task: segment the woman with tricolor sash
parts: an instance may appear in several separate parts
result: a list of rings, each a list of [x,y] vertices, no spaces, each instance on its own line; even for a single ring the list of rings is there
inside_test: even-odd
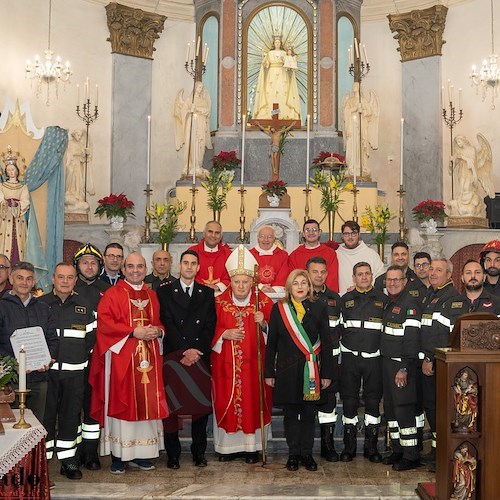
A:
[[[323,403],[322,393],[331,383],[334,367],[333,358],[331,349],[321,350],[322,344],[327,345],[329,332],[328,315],[326,303],[314,300],[312,284],[306,270],[296,269],[289,274],[286,283],[286,297],[273,306],[270,319],[265,368],[265,383],[273,388],[273,406],[283,407],[285,436],[289,450],[289,456],[286,466],[289,471],[297,471],[300,463],[308,470],[313,471],[317,470],[317,465],[312,456],[317,408],[318,403]]]

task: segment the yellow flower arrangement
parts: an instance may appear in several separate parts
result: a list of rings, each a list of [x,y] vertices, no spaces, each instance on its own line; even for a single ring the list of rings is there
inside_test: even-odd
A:
[[[390,220],[391,220],[395,217],[395,213],[391,212],[388,205],[376,205],[373,210],[370,206],[365,207],[365,211],[362,215],[361,220],[361,225],[370,231],[373,236],[373,242],[379,245],[384,245],[388,240],[387,232]]]
[[[162,204],[153,203],[152,209],[148,209],[147,212],[159,233],[158,239],[160,243],[171,243],[177,233],[179,228],[178,223],[179,215],[184,212],[187,206],[187,202],[176,200],[174,203]]]

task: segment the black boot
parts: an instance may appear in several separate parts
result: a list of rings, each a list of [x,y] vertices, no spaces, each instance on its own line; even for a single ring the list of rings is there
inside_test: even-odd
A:
[[[423,427],[417,427],[417,442],[418,450],[421,452],[423,449],[423,431],[424,431]]]
[[[321,433],[321,456],[327,461],[331,462],[335,462],[339,461],[339,455],[335,450],[333,436],[333,424],[329,423],[320,425]]]
[[[364,455],[364,457],[369,459],[372,463],[379,463],[383,460],[378,450],[378,433],[379,429],[378,425],[367,425],[365,428]]]
[[[340,456],[340,460],[346,462],[352,461],[356,454],[356,440],[357,432],[356,425],[348,424],[344,426],[344,439],[343,437],[344,444],[344,448]]]

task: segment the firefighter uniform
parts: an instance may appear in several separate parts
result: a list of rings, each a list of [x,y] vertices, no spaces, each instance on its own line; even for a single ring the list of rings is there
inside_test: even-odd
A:
[[[416,298],[421,302],[426,295],[428,290],[424,283],[420,280],[412,269],[407,268],[406,275],[407,283],[405,288],[412,297]],[[387,296],[386,281],[386,273],[376,278],[374,285],[376,289],[386,294]]]
[[[92,307],[74,291],[63,303],[55,292],[51,292],[39,298],[50,307],[54,319],[59,340],[59,353],[58,360],[51,367],[48,374],[49,380],[44,421],[44,426],[48,432],[46,444],[47,452],[47,458],[51,459],[55,450],[59,460],[63,461],[75,457],[78,444],[81,440],[81,415],[83,403],[84,387],[84,370],[88,366],[89,352],[95,336],[95,319]]]
[[[393,468],[401,466],[403,471],[419,464],[419,456],[416,421],[417,385],[417,373],[416,369],[420,347],[420,302],[405,289],[396,297],[390,300],[384,309],[383,322],[384,327],[382,335],[380,348],[382,359],[384,410],[391,439],[393,454],[383,460],[386,465],[400,463]],[[397,386],[395,380],[398,371],[406,372],[407,382],[405,386]]]
[[[387,302],[387,296],[372,287],[367,291],[363,292],[355,289],[345,294],[342,298],[342,335],[340,346],[342,359],[341,396],[343,403],[344,449],[340,457],[342,461],[351,461],[356,454],[356,425],[358,421],[359,394],[362,385],[365,404],[365,443],[364,456],[375,462],[381,462],[381,457],[377,450],[378,430],[380,423],[380,413],[379,406],[382,394],[382,377],[381,372],[380,343],[384,307]]]
[[[332,349],[334,368],[334,378],[329,388],[325,391],[327,395],[327,402],[318,407],[318,419],[320,424],[321,434],[321,454],[327,461],[334,462],[338,461],[339,457],[334,447],[334,442],[333,438],[334,430],[337,421],[336,404],[336,394],[339,389],[339,381],[338,360],[340,352],[340,345],[339,343],[341,327],[340,321],[341,311],[341,299],[338,293],[331,290],[324,284],[320,291],[314,291],[314,296],[319,300],[326,303],[328,311],[330,332],[330,341],[328,345],[322,346],[322,350],[328,348]]]

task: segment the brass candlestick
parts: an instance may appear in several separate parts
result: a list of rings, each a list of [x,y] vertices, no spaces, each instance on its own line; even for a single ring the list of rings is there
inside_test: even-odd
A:
[[[352,192],[353,194],[353,221],[357,223],[358,221],[358,217],[357,198],[357,194],[359,191],[355,183],[353,186]]]
[[[239,235],[237,239],[237,243],[247,243],[247,234],[245,230],[245,222],[246,218],[245,215],[244,196],[246,192],[243,184],[239,187],[240,199],[240,228]]]
[[[405,226],[404,199],[405,191],[403,186],[401,183],[400,188],[397,192],[398,192],[400,198],[399,217],[399,241],[406,241],[406,234],[407,228],[406,230]]]
[[[143,240],[143,243],[150,243],[152,242],[150,226],[151,224],[151,218],[149,213],[151,206],[151,196],[152,190],[149,183],[144,191],[146,196],[146,207],[145,224],[145,228]]]
[[[187,241],[189,243],[197,243],[198,239],[196,235],[195,222],[196,224],[196,211],[195,202],[196,192],[199,190],[196,188],[196,184],[193,183],[190,189],[192,196],[191,211],[190,222],[191,224],[189,234]]]
[[[308,183],[303,191],[305,194],[305,210],[304,221],[305,223],[308,219],[309,221],[309,213],[310,209],[309,204],[309,198],[311,190]]]
[[[13,426],[14,429],[27,429],[33,427],[29,423],[25,421],[24,416],[26,405],[25,405],[27,394],[32,391],[29,389],[21,391],[16,389],[15,391],[19,396],[19,404],[20,416],[19,421],[15,424]]]

